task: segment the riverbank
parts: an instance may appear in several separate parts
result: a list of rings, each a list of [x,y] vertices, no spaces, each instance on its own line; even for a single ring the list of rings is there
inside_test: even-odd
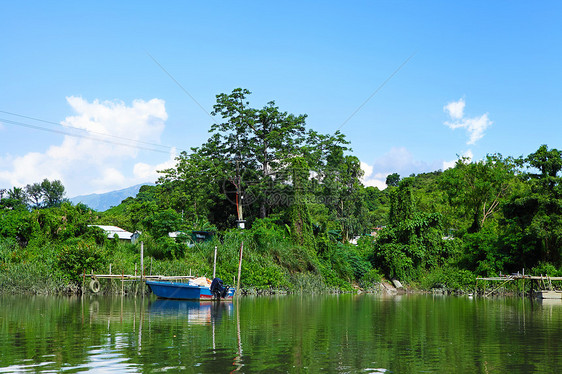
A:
[[[419,284],[410,284],[404,285],[400,282],[394,282],[384,279],[373,283],[368,287],[364,288],[355,283],[343,288],[329,287],[315,274],[299,274],[299,282],[285,288],[245,286],[241,287],[241,296],[265,296],[299,294],[369,294],[392,295],[415,294],[495,296],[531,296],[532,289],[528,285],[524,288],[517,284],[510,284],[499,287],[497,284],[480,282],[471,288],[460,289],[450,288],[441,283],[429,288],[419,287]],[[25,295],[102,295],[106,296],[119,295],[133,297],[151,294],[149,290],[141,281],[113,279],[105,279],[99,280],[99,288],[95,293],[90,286],[91,277],[85,277],[80,283],[68,282],[61,278],[54,277],[45,264],[38,264],[24,263],[4,268],[0,275],[0,294]],[[555,287],[560,287],[555,282]]]
[[[326,249],[319,253],[291,243],[285,239],[264,241],[250,231],[233,231],[219,240],[197,244],[176,258],[159,258],[149,255],[140,260],[140,244],[134,245],[111,240],[101,246],[78,240],[64,244],[53,242],[31,242],[24,248],[19,248],[18,244],[6,241],[0,242],[0,292],[7,294],[75,295],[89,293],[89,279],[85,279],[84,274],[141,274],[141,261],[144,267],[143,274],[157,274],[169,276],[194,275],[212,277],[215,249],[217,249],[216,274],[228,284],[235,286],[239,263],[240,249],[243,249],[241,288],[247,295],[343,293],[373,293],[396,294],[404,293],[467,294],[521,294],[530,292],[530,287],[511,284],[497,288],[497,284],[476,281],[476,274],[448,265],[411,273],[408,280],[387,280],[379,270],[366,260],[368,252],[361,246],[336,244],[329,253]],[[135,282],[114,280],[102,283],[100,293],[110,295],[137,295],[143,292]],[[145,248],[150,253],[151,246],[147,244]]]

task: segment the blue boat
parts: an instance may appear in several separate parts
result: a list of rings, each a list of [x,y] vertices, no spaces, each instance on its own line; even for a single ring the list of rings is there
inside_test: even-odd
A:
[[[202,282],[190,281],[187,283],[163,281],[147,281],[146,283],[150,289],[157,297],[167,299],[190,300],[207,300],[232,299],[236,289],[223,286],[222,282],[219,278],[215,278],[212,282]]]

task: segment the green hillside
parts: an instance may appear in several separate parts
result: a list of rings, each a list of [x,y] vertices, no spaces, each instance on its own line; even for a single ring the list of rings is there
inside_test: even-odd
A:
[[[0,289],[17,292],[77,292],[83,271],[106,272],[111,263],[114,273],[132,273],[139,264],[139,244],[124,243],[107,237],[101,229],[88,226],[94,224],[118,226],[131,232],[139,231],[145,247],[147,271],[169,275],[192,273],[210,276],[215,245],[219,248],[217,275],[230,282],[237,272],[239,248],[244,245],[242,284],[244,288],[302,290],[350,290],[354,287],[371,288],[385,276],[422,289],[444,284],[449,289],[466,289],[474,286],[475,277],[515,272],[525,269],[526,273],[562,275],[562,153],[543,145],[534,153],[517,158],[494,154],[479,162],[461,158],[453,168],[401,178],[398,174],[388,175],[386,190],[362,186],[359,160],[353,155],[343,133],[322,134],[306,128],[305,115],[294,115],[283,112],[272,102],[260,109],[248,107],[248,90],[236,89],[230,95],[219,94],[213,111],[218,123],[211,127],[209,141],[188,153],[179,154],[175,167],[163,171],[156,185],[142,186],[137,195],[104,212],[98,212],[82,204],[77,205],[44,196],[46,203],[32,202],[24,189],[12,188],[0,200]],[[196,244],[190,240],[192,231],[208,231],[214,234],[211,241]],[[238,218],[244,218],[246,229],[237,228]],[[185,232],[173,239],[169,232]]]

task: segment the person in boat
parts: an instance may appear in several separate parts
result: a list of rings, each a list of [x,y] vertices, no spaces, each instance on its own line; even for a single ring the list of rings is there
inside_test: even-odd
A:
[[[219,278],[214,278],[211,284],[210,289],[210,290],[214,297],[218,299],[226,297],[228,293],[229,287],[230,286],[224,286],[223,281]]]

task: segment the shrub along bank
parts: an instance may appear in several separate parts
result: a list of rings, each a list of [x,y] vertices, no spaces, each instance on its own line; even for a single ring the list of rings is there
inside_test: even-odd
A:
[[[379,272],[373,268],[363,247],[331,242],[322,243],[320,253],[294,243],[284,226],[275,225],[272,221],[266,219],[257,222],[250,230],[230,230],[217,235],[210,241],[189,246],[182,243],[172,242],[176,249],[173,254],[162,256],[160,246],[151,237],[143,234],[145,256],[144,260],[145,274],[172,275],[195,275],[212,277],[215,245],[217,249],[216,275],[231,285],[237,275],[240,248],[243,244],[243,255],[241,285],[244,289],[263,290],[281,290],[289,292],[305,291],[314,292],[352,291],[354,285],[372,289],[381,278]],[[134,244],[101,238],[97,228],[88,228],[85,236],[57,240],[32,238],[23,249],[16,240],[4,238],[0,240],[0,288],[1,292],[46,294],[81,293],[83,271],[106,275],[111,267],[112,274],[134,274],[136,270],[140,275],[140,243]],[[121,292],[121,286],[104,281],[104,292]],[[131,284],[126,286],[131,291]]]

